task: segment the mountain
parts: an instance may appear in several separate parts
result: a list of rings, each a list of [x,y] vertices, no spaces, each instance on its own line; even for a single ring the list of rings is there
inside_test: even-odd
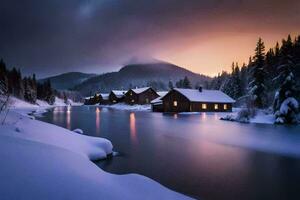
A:
[[[58,90],[66,90],[71,88],[79,84],[92,77],[96,76],[96,74],[89,74],[78,72],[71,72],[67,73],[64,73],[56,76],[48,77],[47,78],[38,80],[39,82],[43,82],[47,80],[50,80],[52,87]]]
[[[79,91],[84,95],[88,95],[93,94],[96,92],[108,92],[114,89],[126,89],[136,87],[151,86],[159,90],[167,90],[169,81],[172,81],[174,85],[178,80],[183,79],[186,75],[191,82],[194,87],[197,84],[203,84],[211,79],[209,77],[199,74],[194,73],[188,70],[170,63],[164,62],[158,62],[156,63],[130,64],[123,67],[117,72],[113,72],[100,75],[90,78],[83,82],[75,86],[73,89]]]

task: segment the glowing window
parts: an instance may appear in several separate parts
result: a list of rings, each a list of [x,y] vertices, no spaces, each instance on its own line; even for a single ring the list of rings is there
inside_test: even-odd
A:
[[[132,99],[131,102],[134,102],[134,99]]]
[[[218,108],[218,104],[214,104],[214,109],[217,110]]]
[[[227,110],[227,104],[223,104],[225,105],[223,106],[224,110]]]
[[[114,103],[116,103],[116,100],[113,100]]]
[[[207,109],[207,104],[202,104],[202,109]]]
[[[177,101],[174,101],[173,103],[173,107],[174,105],[176,108],[177,104]]]
[[[132,92],[130,92],[131,97],[132,96]]]

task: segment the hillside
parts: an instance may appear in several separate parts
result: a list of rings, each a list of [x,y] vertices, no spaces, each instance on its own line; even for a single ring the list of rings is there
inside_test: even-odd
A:
[[[210,80],[210,78],[206,76],[194,73],[188,70],[172,64],[164,62],[157,62],[159,63],[139,64],[131,64],[127,65],[122,68],[117,72],[113,72],[100,75],[90,78],[80,84],[76,85],[73,89],[77,90],[84,95],[92,94],[98,91],[104,92],[108,92],[113,89],[127,89],[131,87],[139,87],[151,85],[156,89],[160,90],[164,90],[168,89],[168,82],[171,80],[175,86],[175,83],[179,80],[187,76],[191,82],[194,87],[197,84],[202,84],[206,81]]]
[[[48,77],[44,79],[40,79],[39,82],[43,82],[47,80],[50,80],[53,88],[57,89],[58,90],[64,90],[69,89],[75,86],[75,85],[79,84],[88,79],[94,76],[96,76],[96,74],[89,74],[78,72],[71,72],[67,73],[64,73],[56,76]]]

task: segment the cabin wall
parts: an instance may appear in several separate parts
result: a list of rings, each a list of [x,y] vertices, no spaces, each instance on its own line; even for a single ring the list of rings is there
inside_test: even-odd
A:
[[[126,104],[131,104],[129,105],[137,104],[138,102],[138,95],[131,90],[129,90],[125,95],[124,100]]]
[[[134,93],[132,90],[129,90],[125,95],[125,103],[132,105],[133,104],[150,104],[150,102],[159,96],[154,90],[150,89],[149,89],[139,94]]]
[[[190,109],[191,112],[231,112],[232,110],[232,104],[230,103],[226,103],[227,107],[227,109],[224,109],[224,103],[219,103],[203,102],[191,102]],[[206,109],[203,109],[202,106],[204,104],[206,104]],[[218,107],[216,110],[215,106],[217,103]]]
[[[162,103],[160,104],[153,104],[151,105],[153,113],[154,112],[163,112],[164,110],[163,104]]]
[[[142,93],[138,94],[138,104],[150,104],[150,102],[160,96],[154,91],[155,90],[149,89],[147,90]]]
[[[188,99],[186,97],[174,90],[168,93],[163,99],[163,111],[166,112],[189,112],[190,110],[190,103]],[[177,106],[174,106],[174,101],[178,102],[177,103]]]
[[[109,101],[112,105],[113,104],[119,103],[124,101],[124,97],[118,98],[114,93],[110,93],[109,97]]]

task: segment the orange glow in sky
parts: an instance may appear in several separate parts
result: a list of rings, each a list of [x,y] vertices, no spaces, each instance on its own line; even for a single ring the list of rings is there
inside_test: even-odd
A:
[[[180,41],[174,44],[169,44],[172,48],[167,48],[157,53],[157,57],[188,69],[194,72],[211,76],[215,76],[223,70],[230,71],[232,62],[238,62],[240,67],[244,62],[247,64],[250,56],[254,54],[255,47],[258,37],[262,37],[266,46],[266,50],[274,47],[277,41],[281,44],[281,39],[286,38],[289,33],[271,33],[261,34],[253,33],[249,34],[245,33],[238,34],[238,33],[230,33],[226,34],[221,34],[223,37],[213,35],[204,39],[198,39],[197,37],[193,37],[186,39],[181,43]],[[293,37],[298,34],[292,34]]]

